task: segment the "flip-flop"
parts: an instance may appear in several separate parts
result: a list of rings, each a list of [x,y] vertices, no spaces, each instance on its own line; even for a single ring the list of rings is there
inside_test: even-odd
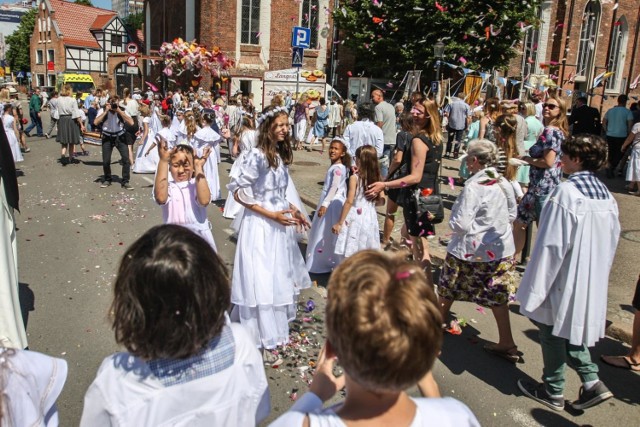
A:
[[[520,355],[518,354],[516,346],[505,350],[497,349],[495,344],[485,344],[482,348],[490,354],[500,357],[514,364],[518,363],[521,359]],[[517,351],[514,353],[513,350]]]
[[[640,372],[640,362],[635,362],[628,356],[609,356],[601,355],[601,360],[605,363],[611,366],[636,372]]]

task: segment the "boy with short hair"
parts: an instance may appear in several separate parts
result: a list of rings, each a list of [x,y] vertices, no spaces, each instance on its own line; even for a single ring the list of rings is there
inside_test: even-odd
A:
[[[592,362],[588,348],[605,335],[608,279],[620,232],[617,203],[606,187],[594,174],[607,164],[607,145],[601,137],[582,133],[567,140],[562,144],[562,170],[570,177],[554,190],[542,212],[534,250],[517,293],[521,306],[520,311],[538,326],[543,358],[543,384],[518,379],[518,386],[525,395],[558,412],[564,409],[564,371],[568,360],[583,382],[578,399],[570,404],[574,409],[584,410],[614,396],[599,379],[597,365]]]
[[[439,352],[442,341],[441,317],[433,287],[428,284],[424,273],[417,265],[382,252],[366,250],[349,257],[334,270],[329,281],[326,314],[327,341],[319,357],[317,370],[309,391],[295,403],[293,407],[274,422],[271,426],[344,426],[346,421],[356,420],[374,424],[424,426],[480,426],[475,417],[465,405],[452,398],[411,398],[404,390],[416,384],[428,375]],[[346,384],[347,393],[345,401],[329,408],[322,408],[323,402],[330,398]],[[337,379],[333,374],[333,363],[338,358],[345,374]]]

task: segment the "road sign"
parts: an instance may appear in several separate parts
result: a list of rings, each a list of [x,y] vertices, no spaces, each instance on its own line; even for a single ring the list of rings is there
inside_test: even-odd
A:
[[[138,59],[137,57],[132,55],[127,58],[127,65],[132,67],[136,67],[138,63]]]
[[[437,81],[432,81],[431,84],[431,92],[435,94],[439,92],[439,82]]]
[[[127,66],[126,71],[127,74],[137,75],[139,73],[139,69],[140,68],[136,67]]]
[[[137,44],[133,43],[128,43],[126,47],[127,52],[132,55],[134,55],[138,53],[138,48]]]
[[[31,72],[27,72],[26,75],[28,78],[31,78],[32,74]]]
[[[303,67],[304,50],[303,48],[299,48],[295,47],[293,48],[292,61],[292,67]]]
[[[17,77],[17,78],[21,79],[25,78],[25,74],[22,71],[18,72]]]
[[[300,27],[293,27],[292,40],[292,47],[305,48],[310,48],[311,31],[310,28]]]

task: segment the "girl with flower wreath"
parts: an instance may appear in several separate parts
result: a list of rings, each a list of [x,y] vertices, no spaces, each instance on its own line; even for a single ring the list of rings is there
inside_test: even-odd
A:
[[[311,286],[311,281],[302,255],[296,241],[296,228],[308,228],[308,221],[296,206],[287,199],[287,189],[289,181],[288,165],[292,163],[293,155],[289,133],[288,113],[285,107],[271,107],[260,116],[257,145],[248,152],[241,168],[239,176],[233,177],[228,187],[235,200],[244,206],[234,263],[231,301],[235,306],[232,311],[232,318],[239,321],[247,328],[256,346],[264,349],[263,358],[269,362],[274,362],[276,357],[270,350],[289,343],[289,322],[295,319],[297,299],[300,290]]]

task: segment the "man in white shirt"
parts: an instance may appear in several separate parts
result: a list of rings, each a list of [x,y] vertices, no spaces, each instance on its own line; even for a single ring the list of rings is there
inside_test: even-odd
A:
[[[176,111],[181,108],[182,108],[182,101],[181,88],[177,88],[172,98],[173,100],[173,107]]]
[[[132,98],[138,102],[141,102],[142,98],[141,91],[139,88],[134,88]]]
[[[363,103],[358,106],[358,121],[346,127],[343,136],[347,142],[349,154],[353,157],[357,149],[361,146],[370,145],[375,147],[379,158],[383,158],[384,142],[384,134],[381,128],[376,125],[372,120],[374,116],[374,108],[372,103]]]
[[[133,190],[133,187],[129,183],[131,167],[126,139],[125,123],[132,127],[135,121],[127,114],[124,108],[119,107],[119,97],[114,95],[106,105],[103,113],[96,117],[95,121],[95,125],[102,125],[102,159],[104,175],[101,186],[102,189],[108,187],[112,184],[111,165],[111,157],[113,149],[116,148],[120,153],[122,164],[122,171],[121,184],[124,189]]]

